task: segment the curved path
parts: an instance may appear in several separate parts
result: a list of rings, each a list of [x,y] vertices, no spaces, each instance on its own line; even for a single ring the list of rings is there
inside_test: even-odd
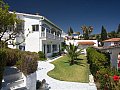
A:
[[[39,61],[38,64],[37,76],[37,80],[38,80],[42,81],[44,78],[49,85],[50,88],[51,86],[50,90],[97,90],[95,85],[89,85],[89,83],[85,83],[71,82],[57,80],[52,78],[47,75],[47,71],[48,72],[53,69],[54,69],[54,65],[49,62],[51,62],[57,59],[56,57],[56,59],[45,61]]]

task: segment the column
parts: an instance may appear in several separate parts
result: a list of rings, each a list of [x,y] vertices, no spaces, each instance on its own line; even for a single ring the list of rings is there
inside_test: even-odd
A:
[[[42,25],[41,27],[42,23],[42,21],[40,19],[39,24],[39,37],[41,37],[41,32],[42,28],[41,30]]]
[[[61,36],[59,33],[59,39],[60,41]]]
[[[46,32],[46,27],[44,33],[45,31],[45,37],[47,37],[46,34],[47,30]]]
[[[55,32],[53,33],[54,35],[54,40],[55,38]]]
[[[53,53],[52,43],[51,46],[51,53]]]

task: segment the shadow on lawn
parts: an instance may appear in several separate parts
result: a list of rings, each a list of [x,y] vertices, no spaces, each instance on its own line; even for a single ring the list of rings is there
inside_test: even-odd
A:
[[[79,57],[76,61],[75,59],[73,66],[74,64],[85,67],[85,64],[87,63],[80,62],[85,59],[80,59]],[[67,62],[63,62],[66,63],[70,63],[70,61],[65,61]]]

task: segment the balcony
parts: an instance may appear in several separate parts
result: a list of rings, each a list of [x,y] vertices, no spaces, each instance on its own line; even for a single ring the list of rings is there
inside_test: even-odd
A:
[[[56,40],[63,40],[63,38],[54,34],[53,34],[46,32],[41,32],[41,38],[51,39]]]

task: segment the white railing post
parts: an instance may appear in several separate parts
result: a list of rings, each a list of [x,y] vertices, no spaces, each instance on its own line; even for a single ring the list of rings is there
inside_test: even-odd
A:
[[[54,36],[54,40],[55,38],[55,32],[53,34]]]
[[[46,32],[47,34],[46,27],[44,33],[45,31],[45,38],[46,36]]]

